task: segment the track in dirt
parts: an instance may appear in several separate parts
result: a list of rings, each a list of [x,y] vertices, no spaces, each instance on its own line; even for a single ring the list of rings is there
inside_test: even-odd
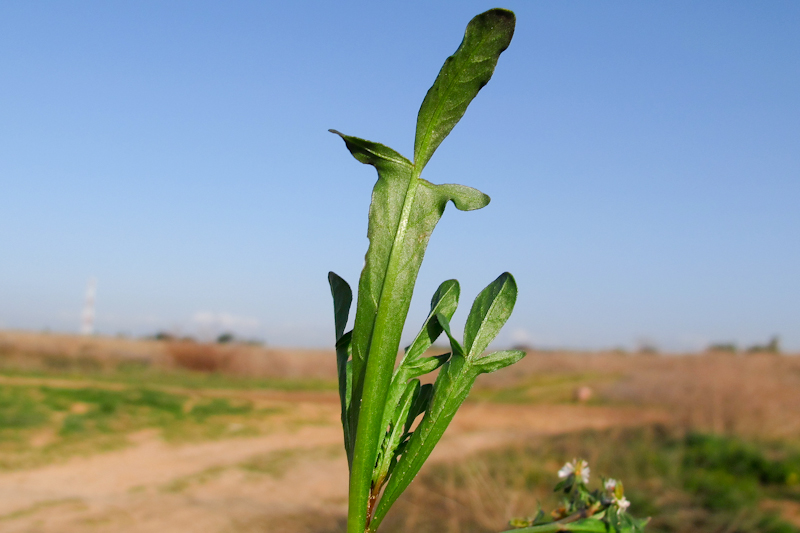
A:
[[[176,446],[163,443],[152,430],[134,434],[129,448],[39,468],[0,475],[0,529],[7,532],[76,533],[111,531],[122,533],[171,532],[211,533],[261,531],[302,531],[302,521],[317,516],[334,530],[346,511],[347,489],[347,469],[341,448],[338,402],[334,393],[251,392],[227,391],[221,394],[257,398],[285,410],[286,416],[266,435]],[[432,457],[432,461],[453,461],[484,449],[505,445],[531,436],[667,421],[668,416],[662,411],[577,405],[506,405],[490,403],[468,403],[461,409]]]

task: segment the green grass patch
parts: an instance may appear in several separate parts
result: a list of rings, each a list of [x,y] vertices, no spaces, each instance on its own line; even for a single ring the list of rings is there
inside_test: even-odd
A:
[[[35,398],[28,394],[25,390],[14,387],[4,387],[0,389],[0,430],[4,429],[21,429],[39,426],[45,423],[48,419],[48,413],[46,408],[38,403]]]
[[[269,418],[281,410],[257,408],[247,399],[207,397],[196,394],[180,394],[141,386],[117,389],[94,387],[73,388],[49,386],[13,385],[0,388],[0,470],[13,470],[41,465],[74,455],[90,455],[97,452],[118,449],[129,445],[128,434],[153,427],[168,442],[182,442],[257,435]]]
[[[333,380],[274,378],[265,378],[233,375],[220,373],[210,373],[178,369],[174,370],[159,369],[134,362],[124,362],[113,369],[105,370],[100,367],[85,368],[72,365],[42,369],[23,369],[10,367],[0,368],[0,375],[11,377],[54,378],[81,381],[89,380],[101,382],[140,386],[145,382],[151,387],[170,387],[196,390],[209,389],[234,390],[318,391],[337,391],[337,383]]]

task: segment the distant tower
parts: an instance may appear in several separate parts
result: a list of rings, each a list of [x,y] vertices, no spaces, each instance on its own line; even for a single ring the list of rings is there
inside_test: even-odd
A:
[[[87,285],[85,301],[85,305],[82,313],[81,332],[82,335],[92,335],[94,331],[96,282],[95,278],[90,278]]]

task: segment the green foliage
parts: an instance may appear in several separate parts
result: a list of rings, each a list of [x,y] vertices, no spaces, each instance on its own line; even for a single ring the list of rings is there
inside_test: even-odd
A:
[[[800,454],[778,449],[779,458],[768,458],[762,447],[735,438],[701,434],[689,434],[685,439],[685,449],[683,459],[683,480],[684,488],[694,494],[705,508],[714,511],[731,511],[754,506],[767,492],[775,495],[786,494],[796,498],[791,489],[797,482],[800,471]]]
[[[324,391],[335,390],[336,382],[328,380],[301,378],[277,378],[242,376],[191,371],[183,369],[164,369],[151,365],[147,361],[133,359],[120,362],[114,369],[104,372],[81,372],[70,366],[66,372],[50,369],[46,371],[36,370],[22,370],[8,367],[0,369],[0,375],[12,377],[56,378],[83,382],[89,377],[92,381],[140,387],[144,382],[153,387],[173,387],[189,389],[260,390],[309,391]]]
[[[738,348],[735,343],[715,343],[708,346],[707,351],[714,353],[738,353]]]
[[[229,332],[226,332],[221,334],[217,337],[216,342],[219,344],[228,344],[233,342],[236,340],[234,334]]]
[[[213,398],[193,406],[189,413],[199,421],[203,421],[212,416],[245,414],[250,413],[253,409],[252,403],[248,402],[241,402],[233,405],[228,399],[220,398]]]
[[[686,438],[686,454],[684,460],[687,467],[696,468],[713,471],[725,472],[741,479],[749,478],[758,483],[766,485],[783,485],[800,474],[800,456],[792,456],[779,460],[767,458],[762,449],[754,444],[744,442],[738,439],[714,435],[691,433]]]
[[[780,340],[778,336],[773,336],[766,345],[755,345],[748,347],[747,352],[750,353],[764,353],[779,354],[781,350],[780,349]]]
[[[463,212],[481,208],[489,204],[489,196],[467,186],[452,184],[436,185],[420,178],[421,172],[439,145],[463,116],[470,102],[490,79],[501,53],[507,48],[514,33],[515,17],[509,10],[493,9],[475,17],[468,25],[461,45],[446,62],[424,99],[418,115],[413,163],[387,146],[330,130],[342,138],[348,150],[359,162],[373,166],[378,174],[369,211],[369,246],[359,284],[353,331],[344,331],[353,294],[346,282],[332,272],[329,277],[334,306],[338,375],[345,448],[350,466],[349,533],[376,530],[389,508],[416,475],[449,424],[479,374],[494,371],[519,360],[525,352],[511,351],[480,357],[508,319],[518,294],[513,277],[505,272],[477,297],[467,320],[463,347],[453,338],[448,324],[458,304],[459,288],[455,279],[444,282],[433,296],[429,317],[397,368],[395,362],[416,279],[430,236],[450,201]],[[444,331],[449,338],[452,353],[433,358],[420,357]],[[418,376],[440,369],[435,385],[421,387]],[[416,417],[423,415],[416,430],[412,430]]]
[[[0,470],[10,470],[44,464],[69,456],[123,447],[129,444],[126,435],[147,428],[156,429],[164,439],[171,441],[202,440],[223,437],[248,435],[258,431],[260,420],[277,411],[266,409],[256,409],[250,400],[182,394],[138,386],[106,388],[100,386],[66,387],[27,385],[13,385],[0,388]],[[32,444],[43,437],[42,444]]]
[[[6,387],[0,388],[0,429],[12,429],[34,427],[40,425],[46,421],[48,417],[47,412],[34,399],[19,389]]]
[[[589,491],[588,484],[590,470],[587,461],[575,459],[560,470],[559,477],[564,479],[556,485],[555,490],[563,495],[560,504],[548,517],[541,508],[532,519],[516,519],[511,521],[510,525],[514,526],[517,533],[540,533],[561,531],[619,533],[641,533],[650,519],[638,519],[631,516],[626,510],[631,504],[625,496],[622,482],[614,479],[602,480],[602,487]]]

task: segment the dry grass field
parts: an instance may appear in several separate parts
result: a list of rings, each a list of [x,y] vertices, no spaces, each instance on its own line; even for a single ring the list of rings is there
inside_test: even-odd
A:
[[[346,505],[346,463],[342,454],[333,351],[85,337],[0,331],[0,532],[96,532],[283,532],[330,533],[342,531]],[[789,355],[631,355],[616,353],[533,353],[512,368],[479,379],[472,396],[452,424],[430,462],[387,519],[384,530],[457,533],[501,531],[510,517],[534,515],[538,504],[552,505],[556,469],[577,455],[590,460],[594,474],[623,478],[636,515],[654,516],[648,531],[793,532],[800,526],[800,357]]]

